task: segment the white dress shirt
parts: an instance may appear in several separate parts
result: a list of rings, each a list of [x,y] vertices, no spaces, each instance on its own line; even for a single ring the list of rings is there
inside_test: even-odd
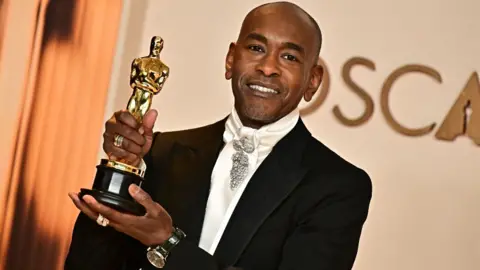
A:
[[[199,246],[201,248],[210,254],[213,255],[231,216],[249,180],[256,170],[271,151],[275,144],[294,128],[299,118],[298,108],[274,123],[264,126],[259,129],[254,129],[243,126],[238,116],[237,112],[233,109],[225,125],[225,131],[223,137],[225,145],[218,157],[211,176],[211,184]],[[233,145],[233,139],[237,140],[244,136],[253,137],[255,151],[248,155],[249,164],[248,173],[246,177],[240,185],[233,191],[230,187],[230,172],[232,165],[232,156],[235,152]]]

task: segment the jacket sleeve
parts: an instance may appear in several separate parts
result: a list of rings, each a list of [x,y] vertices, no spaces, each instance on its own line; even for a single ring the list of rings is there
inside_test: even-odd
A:
[[[80,213],[76,221],[74,228],[70,248],[64,266],[64,270],[80,270],[91,269],[114,270],[126,270],[151,269],[156,269],[146,261],[146,247],[137,241],[109,227],[101,227],[82,213]],[[204,251],[196,245],[185,239],[175,247],[168,258],[165,270],[179,270],[192,269],[213,270],[218,270],[222,269],[217,263],[213,256]],[[227,268],[232,270],[237,268]]]
[[[139,258],[138,249],[138,243],[128,236],[117,231],[110,227],[102,227],[81,212],[78,216],[74,226],[70,247],[65,261],[64,270],[71,270],[98,269],[103,269],[107,270],[114,269],[118,270],[125,269],[127,263],[132,264],[136,258]]]

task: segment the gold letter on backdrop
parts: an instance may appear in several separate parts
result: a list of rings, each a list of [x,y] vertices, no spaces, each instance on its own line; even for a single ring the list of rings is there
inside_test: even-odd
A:
[[[375,64],[368,59],[359,57],[354,57],[346,62],[343,68],[342,72],[342,76],[345,82],[351,89],[354,92],[364,101],[366,108],[362,115],[355,119],[349,119],[344,116],[340,110],[337,104],[333,109],[333,113],[337,118],[340,122],[347,126],[358,126],[368,121],[371,117],[374,111],[374,103],[372,99],[365,90],[358,86],[352,79],[350,73],[351,70],[354,65],[362,65],[369,68],[371,70],[375,70]]]
[[[419,72],[434,78],[437,82],[441,83],[442,81],[441,75],[435,70],[429,67],[421,65],[407,65],[397,69],[388,76],[382,88],[381,95],[381,107],[383,114],[386,119],[388,124],[396,131],[404,135],[411,136],[421,136],[427,134],[433,130],[436,124],[434,123],[424,127],[415,129],[410,129],[401,125],[398,121],[396,121],[391,112],[389,104],[389,96],[392,86],[397,79],[403,75],[412,72]]]
[[[465,134],[470,138],[478,145],[480,145],[480,84],[478,75],[475,71],[470,77],[467,83],[445,118],[439,129],[435,135],[437,139],[442,140],[453,141],[457,137]]]

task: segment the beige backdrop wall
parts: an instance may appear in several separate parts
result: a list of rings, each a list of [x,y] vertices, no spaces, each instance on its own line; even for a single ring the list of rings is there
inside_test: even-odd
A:
[[[324,46],[321,54],[327,65],[330,75],[330,91],[321,108],[304,117],[308,127],[316,137],[346,158],[369,172],[374,184],[374,196],[368,221],[365,227],[355,270],[480,270],[480,148],[467,137],[461,137],[454,141],[440,141],[435,138],[435,133],[474,71],[480,71],[480,22],[478,15],[480,4],[477,0],[407,0],[401,1],[367,0],[362,1],[340,0],[333,1],[301,0],[297,2],[317,19],[324,33]],[[210,123],[222,117],[229,112],[232,101],[230,84],[223,79],[224,61],[229,42],[235,39],[244,16],[252,7],[265,2],[257,0],[214,0],[194,1],[126,0],[123,23],[113,72],[105,118],[109,117],[113,111],[124,107],[129,96],[128,77],[131,58],[147,54],[151,35],[160,35],[166,40],[162,58],[171,68],[171,75],[162,93],[155,97],[154,107],[160,111],[155,130],[168,130],[188,128]],[[409,73],[394,83],[390,97],[390,108],[396,119],[406,127],[415,128],[437,123],[434,130],[424,136],[412,137],[403,135],[393,130],[387,123],[380,108],[380,94],[382,85],[391,72],[398,68],[410,64],[421,64],[435,69],[441,77],[441,82],[420,73]],[[352,79],[370,95],[375,106],[371,119],[358,127],[349,127],[341,123],[332,112],[337,104],[345,117],[357,118],[365,111],[365,104],[345,83],[342,77],[342,66],[353,57],[364,57],[375,63],[375,71],[358,65],[351,72]]]

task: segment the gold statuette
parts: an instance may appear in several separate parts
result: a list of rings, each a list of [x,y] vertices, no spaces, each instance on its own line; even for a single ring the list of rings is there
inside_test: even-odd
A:
[[[87,194],[91,195],[98,201],[104,204],[120,211],[138,215],[142,215],[145,211],[143,207],[134,201],[128,191],[128,187],[133,183],[141,186],[145,171],[121,161],[116,161],[108,159],[102,159],[98,166],[92,189],[81,189],[80,197]],[[162,37],[155,36],[151,39],[150,52],[148,56],[137,58],[132,61],[130,77],[130,86],[134,90],[127,104],[127,110],[133,115],[137,122],[141,124],[146,113],[151,107],[153,96],[159,93],[162,89],[169,75],[169,67],[160,60],[160,54],[163,48],[164,43]]]
[[[160,59],[160,53],[163,48],[163,39],[157,36],[152,38],[149,56],[134,59],[131,66],[131,70],[130,83],[133,93],[127,105],[127,110],[136,118],[139,123],[141,123],[146,112],[150,109],[152,101],[152,97],[161,91],[169,75],[169,67],[164,64]]]
[[[150,49],[150,53],[148,56],[137,58],[132,61],[130,77],[130,85],[133,90],[133,92],[127,104],[127,110],[133,115],[137,122],[142,123],[145,115],[151,106],[153,96],[159,93],[162,89],[169,75],[169,67],[164,64],[160,59],[160,52],[162,51],[164,42],[162,38],[158,36],[154,36],[151,41]],[[136,174],[142,177],[144,176],[144,171],[136,167],[126,164],[125,162],[109,160],[102,160],[101,163],[107,166]]]

